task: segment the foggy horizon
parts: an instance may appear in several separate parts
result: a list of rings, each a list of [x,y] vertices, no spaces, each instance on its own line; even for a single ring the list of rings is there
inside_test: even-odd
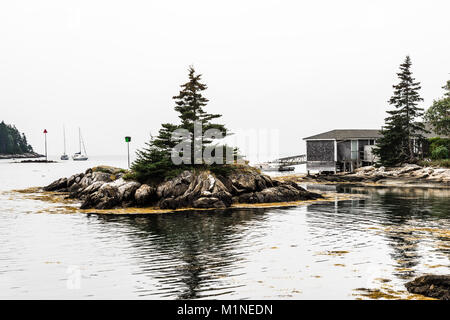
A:
[[[335,129],[377,129],[383,125],[387,110],[392,109],[387,102],[392,94],[399,67],[407,55],[411,55],[413,76],[421,83],[422,108],[426,109],[444,93],[442,87],[449,78],[450,67],[448,33],[449,1],[395,1],[367,2],[355,1],[287,2],[265,1],[229,2],[220,4],[203,1],[151,3],[137,1],[123,5],[118,1],[40,2],[24,1],[20,3],[1,3],[0,8],[0,65],[2,93],[0,99],[2,110],[0,121],[16,126],[26,137],[36,152],[44,153],[43,129],[48,129],[48,155],[58,155],[63,153],[63,124],[66,129],[67,154],[78,152],[78,126],[82,132],[89,156],[126,155],[124,136],[132,136],[131,152],[143,147],[152,134],[156,135],[162,122],[179,122],[172,98],[187,80],[189,65],[193,65],[208,87],[204,94],[210,101],[205,111],[224,115],[217,121],[225,124],[233,132],[244,130],[278,130],[280,156],[287,156],[305,153],[304,137]]]

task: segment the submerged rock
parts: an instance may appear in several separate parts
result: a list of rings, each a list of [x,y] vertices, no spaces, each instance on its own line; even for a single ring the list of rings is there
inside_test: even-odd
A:
[[[450,275],[426,275],[417,278],[405,284],[406,288],[410,293],[419,294],[429,297],[436,298],[442,300],[450,300]]]

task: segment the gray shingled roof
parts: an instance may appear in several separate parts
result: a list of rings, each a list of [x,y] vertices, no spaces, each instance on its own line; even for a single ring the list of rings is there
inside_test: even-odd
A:
[[[312,136],[304,138],[303,140],[318,139],[332,139],[341,140],[350,139],[354,139],[361,138],[359,139],[380,138],[381,134],[379,129],[336,129],[326,132],[322,133]]]

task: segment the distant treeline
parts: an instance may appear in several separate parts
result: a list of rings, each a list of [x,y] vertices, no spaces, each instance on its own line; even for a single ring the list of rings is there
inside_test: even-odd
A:
[[[33,148],[29,145],[26,138],[24,134],[19,132],[15,126],[7,125],[2,121],[0,124],[0,154],[20,154],[24,153],[33,152]]]

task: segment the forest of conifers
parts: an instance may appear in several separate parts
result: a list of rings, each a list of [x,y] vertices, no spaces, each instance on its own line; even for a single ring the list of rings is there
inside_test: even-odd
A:
[[[0,154],[21,154],[30,152],[34,152],[32,148],[28,143],[26,138],[24,134],[19,132],[15,126],[6,124],[2,121],[0,124]]]

